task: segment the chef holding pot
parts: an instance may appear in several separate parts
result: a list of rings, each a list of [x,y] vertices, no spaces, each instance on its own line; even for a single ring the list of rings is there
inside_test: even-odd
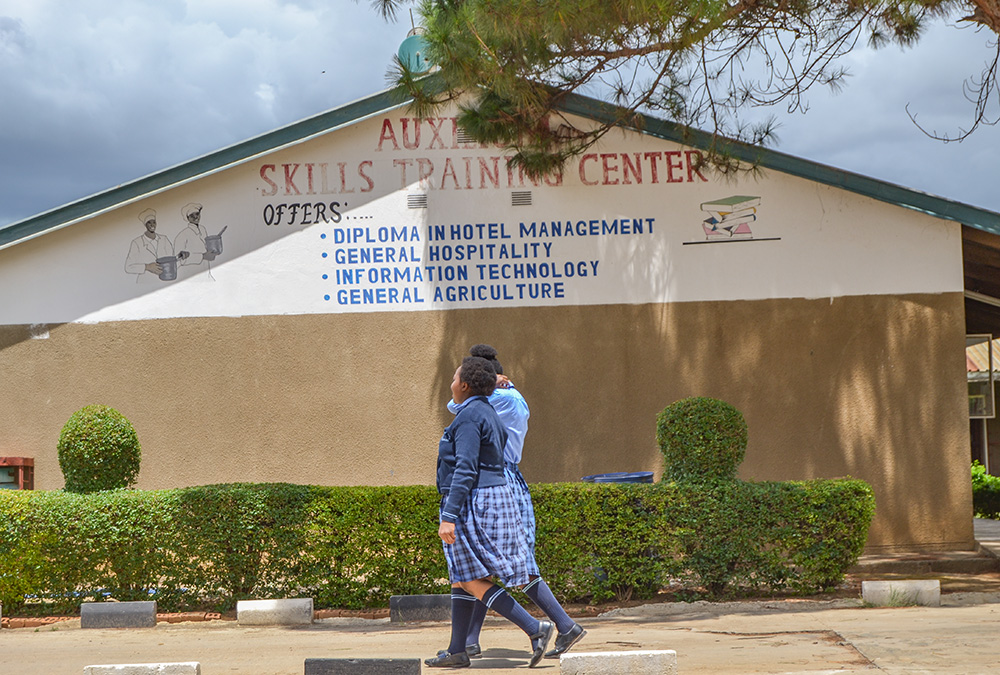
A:
[[[179,233],[174,242],[174,250],[191,253],[181,262],[181,266],[197,265],[214,260],[216,254],[209,251],[205,242],[208,233],[200,223],[202,205],[197,203],[190,203],[182,208],[182,215],[188,223],[187,227]]]
[[[145,228],[145,232],[132,241],[125,265],[125,272],[136,275],[138,283],[150,283],[162,280],[171,280],[176,277],[176,264],[178,260],[184,261],[188,256],[188,252],[183,250],[175,257],[174,249],[167,237],[156,233],[156,212],[152,209],[147,209],[138,215]]]

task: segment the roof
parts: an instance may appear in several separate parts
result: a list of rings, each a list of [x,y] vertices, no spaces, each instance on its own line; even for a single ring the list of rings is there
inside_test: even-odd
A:
[[[992,363],[994,373],[1000,371],[1000,363],[997,362],[998,355],[1000,355],[1000,339],[994,339],[989,341],[985,341],[972,345],[966,347],[966,364],[968,373],[975,373],[988,372]],[[994,357],[991,362],[991,355]]]
[[[406,104],[408,100],[395,89],[389,89],[277,129],[186,162],[0,228],[0,249],[2,249],[89,218],[128,203],[282,148],[386,112]],[[1000,234],[1000,213],[935,196],[769,149],[733,142],[727,146],[734,158],[820,183],[837,187],[878,200],[956,222],[994,234]],[[708,148],[712,140],[711,134],[644,114],[633,128],[642,133],[696,148]],[[568,113],[604,122],[615,121],[615,107],[601,101],[575,94],[565,96],[560,108]]]

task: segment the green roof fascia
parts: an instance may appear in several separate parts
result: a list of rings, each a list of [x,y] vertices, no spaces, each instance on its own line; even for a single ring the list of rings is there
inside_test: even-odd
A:
[[[741,161],[840,188],[881,201],[960,223],[995,234],[1000,234],[1000,213],[939,197],[776,151],[733,141],[724,141],[724,150]],[[641,125],[630,125],[639,132],[704,150],[712,145],[713,139],[709,133],[646,115],[641,115]],[[558,107],[569,113],[603,122],[613,121],[618,118],[615,107],[602,101],[574,94],[568,94]]]
[[[376,94],[299,121],[183,163],[11,224],[0,229],[0,249],[40,235],[181,183],[245,161],[254,157],[357,122],[370,116],[379,114],[408,102],[408,98],[397,89],[388,89]]]
[[[336,108],[133,181],[0,228],[0,249],[65,226],[129,202],[288,145],[335,130],[408,103],[410,98],[398,88],[393,88]],[[966,204],[934,196],[769,149],[728,141],[724,147],[737,159],[857,193],[882,201],[957,222],[995,234],[1000,234],[1000,214]],[[625,125],[639,132],[704,150],[712,145],[713,138],[709,133],[643,114],[640,125]],[[602,101],[576,94],[566,94],[558,106],[566,112],[604,122],[617,121],[616,108]],[[440,90],[441,82],[430,76],[431,86]]]

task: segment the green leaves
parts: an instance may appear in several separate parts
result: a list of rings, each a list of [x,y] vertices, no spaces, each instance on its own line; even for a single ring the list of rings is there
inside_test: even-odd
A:
[[[782,104],[790,111],[807,110],[805,94],[815,84],[837,87],[847,73],[837,65],[865,35],[875,44],[894,41],[905,45],[917,40],[927,14],[942,14],[958,3],[935,0],[836,0],[821,2],[814,0],[654,0],[646,2],[623,0],[421,0],[418,9],[430,59],[437,67],[436,77],[419,79],[398,64],[391,80],[415,98],[414,114],[432,116],[434,106],[466,94],[473,99],[472,110],[493,124],[472,124],[472,116],[465,116],[469,136],[484,144],[499,138],[511,152],[511,161],[534,179],[559,172],[568,158],[583,153],[613,127],[633,124],[637,112],[662,115],[679,124],[710,129],[713,140],[705,151],[707,164],[724,173],[755,168],[734,159],[724,138],[757,145],[774,141],[772,124],[746,124],[749,109]],[[562,98],[573,92],[599,97],[619,107],[613,119],[583,129],[559,112]],[[403,0],[377,0],[375,5],[383,15],[390,15]],[[490,99],[504,100],[505,115],[496,115]],[[444,93],[426,90],[443,84]]]
[[[976,517],[994,519],[1000,519],[1000,477],[987,474],[985,468],[978,461],[974,461],[971,468],[972,480],[972,488],[974,512]]]
[[[28,595],[39,613],[74,612],[82,601],[156,599],[161,611],[231,610],[241,598],[313,597],[317,607],[356,608],[387,606],[390,596],[445,592],[448,572],[437,533],[439,496],[433,487],[327,487],[284,484],[230,484],[157,491],[117,490],[84,495],[55,491],[0,491],[0,603],[27,612]],[[847,479],[788,483],[686,482],[651,484],[535,484],[532,488],[537,519],[537,559],[550,587],[562,600],[642,599],[669,587],[714,598],[751,589],[816,591],[837,583],[862,552],[875,506],[870,487],[860,481]]]
[[[70,492],[85,493],[128,487],[134,484],[140,470],[141,450],[137,435],[131,423],[117,410],[104,405],[91,405],[76,411],[70,418],[62,430],[57,446],[59,463],[65,479],[65,489]]]
[[[748,436],[747,426],[742,414],[734,407],[720,400],[703,397],[693,397],[680,400],[666,407],[657,417],[657,440],[665,461],[665,478],[681,481],[724,480],[735,479],[738,468],[745,455]]]

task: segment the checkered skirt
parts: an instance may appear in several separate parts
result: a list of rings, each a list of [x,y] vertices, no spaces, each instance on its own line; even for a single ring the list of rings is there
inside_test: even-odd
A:
[[[519,586],[529,582],[528,549],[517,500],[508,485],[472,489],[455,524],[456,543],[443,545],[449,572],[449,580],[453,583],[492,577],[497,577],[505,586]]]
[[[505,463],[504,472],[509,486],[517,501],[528,549],[528,557],[527,562],[529,574],[533,576],[541,576],[535,557],[536,525],[534,511],[529,489],[527,484],[516,464]]]

